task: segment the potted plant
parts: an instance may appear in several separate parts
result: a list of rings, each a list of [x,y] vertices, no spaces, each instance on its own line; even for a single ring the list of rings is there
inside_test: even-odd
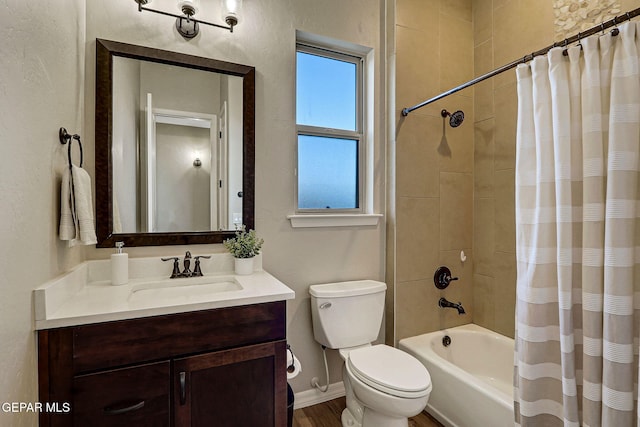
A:
[[[235,232],[235,237],[225,240],[223,243],[225,247],[235,258],[235,272],[239,275],[247,275],[253,273],[253,258],[260,253],[261,248],[264,242],[262,238],[257,237],[255,230],[246,231],[244,226]]]

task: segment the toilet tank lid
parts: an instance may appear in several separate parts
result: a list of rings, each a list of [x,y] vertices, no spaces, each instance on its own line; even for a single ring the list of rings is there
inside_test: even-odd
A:
[[[387,287],[385,283],[372,280],[360,280],[356,281],[351,281],[323,284],[311,285],[309,291],[312,296],[322,298],[336,298],[353,296],[371,294],[385,291]]]

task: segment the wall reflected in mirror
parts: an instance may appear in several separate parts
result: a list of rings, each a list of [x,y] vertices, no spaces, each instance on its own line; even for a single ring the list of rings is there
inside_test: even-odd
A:
[[[113,233],[177,232],[231,230],[242,224],[242,219],[243,81],[242,77],[116,56],[113,60],[113,120],[111,149],[113,180]]]

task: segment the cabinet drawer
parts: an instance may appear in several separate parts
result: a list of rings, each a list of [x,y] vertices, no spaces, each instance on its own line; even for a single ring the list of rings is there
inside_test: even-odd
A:
[[[147,427],[170,427],[170,362],[166,361],[140,366],[113,370],[92,374],[77,376],[73,378],[73,394],[72,411],[75,426],[108,427],[134,426]]]

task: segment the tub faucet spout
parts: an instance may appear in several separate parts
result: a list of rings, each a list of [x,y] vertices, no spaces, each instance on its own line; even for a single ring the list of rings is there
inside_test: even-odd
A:
[[[456,303],[450,302],[443,297],[439,299],[438,306],[442,308],[454,308],[458,310],[458,314],[460,315],[465,314],[465,310],[460,302]]]

